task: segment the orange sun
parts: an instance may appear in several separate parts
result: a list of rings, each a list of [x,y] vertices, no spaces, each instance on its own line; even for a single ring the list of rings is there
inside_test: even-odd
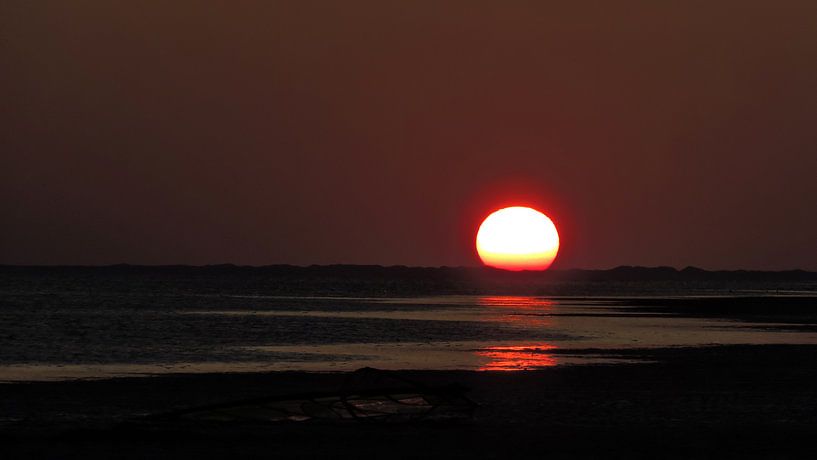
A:
[[[480,226],[476,239],[476,247],[479,255],[484,264],[501,269],[516,271],[527,270],[545,270],[550,267],[557,254],[559,247],[559,235],[553,222],[543,213],[528,207],[508,207],[494,212],[487,217]]]

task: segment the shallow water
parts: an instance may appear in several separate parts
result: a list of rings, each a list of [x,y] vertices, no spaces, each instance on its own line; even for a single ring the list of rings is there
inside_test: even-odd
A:
[[[66,299],[64,295],[49,301],[49,294],[38,293],[35,300],[5,302],[0,313],[0,381],[79,379],[180,372],[244,372],[286,370],[326,371],[347,370],[367,366],[396,369],[524,370],[559,365],[628,362],[632,360],[591,350],[700,346],[718,344],[817,344],[817,332],[780,328],[781,324],[764,324],[705,318],[685,318],[666,314],[646,313],[616,299],[560,298],[521,296],[447,296],[394,298],[203,295],[197,294],[157,297],[154,302],[144,296],[79,297]]]

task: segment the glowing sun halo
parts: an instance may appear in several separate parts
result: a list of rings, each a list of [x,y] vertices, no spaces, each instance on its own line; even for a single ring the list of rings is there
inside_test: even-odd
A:
[[[479,228],[476,239],[476,245],[479,256],[485,265],[502,269],[515,271],[526,270],[545,270],[551,265],[557,254],[559,247],[559,235],[553,222],[543,213],[528,207],[508,207],[494,212],[485,219]]]

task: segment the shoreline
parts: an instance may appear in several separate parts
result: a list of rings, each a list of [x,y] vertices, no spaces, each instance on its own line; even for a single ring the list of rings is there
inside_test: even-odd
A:
[[[357,306],[353,309],[333,311],[326,307],[313,310],[282,309],[198,310],[178,312],[198,320],[212,317],[251,318],[253,322],[275,318],[398,321],[413,321],[417,324],[446,324],[447,332],[458,333],[457,324],[508,324],[506,336],[480,341],[473,335],[456,339],[438,332],[434,340],[413,340],[384,336],[383,341],[299,344],[247,345],[233,348],[247,356],[236,360],[146,361],[13,362],[0,366],[0,382],[59,381],[137,376],[144,377],[178,374],[293,372],[346,372],[362,367],[410,370],[529,370],[554,366],[603,364],[612,361],[650,361],[652,354],[662,354],[664,349],[716,345],[817,345],[817,312],[814,308],[817,297],[735,297],[637,298],[630,296],[617,302],[596,298],[590,303],[544,305],[531,309],[516,299],[487,298],[477,307],[474,301],[458,303],[458,297],[428,309],[419,308],[414,304],[426,306],[423,299],[407,299],[394,305],[388,302],[381,311],[379,303]],[[523,328],[545,332],[532,338],[514,337]],[[506,310],[504,302],[511,302],[512,308]]]

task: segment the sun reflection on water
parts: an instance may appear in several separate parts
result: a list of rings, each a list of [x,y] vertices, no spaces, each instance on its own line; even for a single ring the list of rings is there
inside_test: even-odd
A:
[[[528,329],[548,329],[553,327],[553,319],[551,315],[557,303],[551,299],[523,296],[485,296],[478,299],[477,304],[485,308],[494,321],[503,323],[516,327]],[[490,371],[511,371],[531,369],[554,366],[558,364],[555,356],[547,351],[556,349],[555,345],[544,343],[535,343],[509,346],[492,346],[481,349],[474,353],[482,359],[488,358],[488,362],[479,367],[479,370]]]
[[[533,309],[540,310],[545,309],[550,310],[556,303],[554,300],[537,297],[521,296],[482,296],[477,299],[477,304],[482,306],[493,307],[510,307],[522,309]]]
[[[477,299],[477,305],[485,307],[485,311],[489,316],[488,320],[520,328],[542,329],[552,326],[552,319],[551,314],[556,304],[553,300],[534,297],[510,296],[486,296]]]
[[[556,349],[555,346],[547,344],[532,344],[534,345],[510,346],[499,346],[489,347],[475,352],[478,356],[491,359],[490,361],[479,368],[479,370],[486,371],[511,371],[524,370],[554,366],[558,364],[556,358],[550,353],[546,351]]]

